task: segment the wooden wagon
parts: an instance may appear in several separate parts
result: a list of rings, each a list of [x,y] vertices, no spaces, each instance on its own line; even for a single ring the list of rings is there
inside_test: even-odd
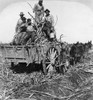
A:
[[[0,55],[3,60],[9,62],[9,63],[13,62],[18,64],[18,63],[22,62],[20,63],[25,63],[23,62],[30,64],[28,63],[33,63],[33,62],[37,63],[41,63],[42,60],[43,64],[43,69],[46,74],[46,69],[47,65],[51,63],[56,64],[58,64],[58,61],[60,53],[61,47],[60,43],[56,41],[54,42],[50,42],[46,40],[44,42],[40,43],[33,44],[29,45],[18,45],[14,46],[16,45],[2,44],[0,46]]]

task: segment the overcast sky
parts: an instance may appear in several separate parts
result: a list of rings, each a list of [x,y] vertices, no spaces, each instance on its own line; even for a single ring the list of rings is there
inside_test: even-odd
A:
[[[62,1],[75,2],[79,2],[88,6],[93,10],[93,0],[43,0],[46,1]],[[26,0],[0,0],[0,10],[1,12],[4,8],[13,3],[25,1],[28,1]],[[28,0],[31,1],[38,1],[36,0]]]
[[[65,41],[71,43],[79,41],[82,42],[87,42],[88,40],[92,40],[93,42],[93,0],[44,0],[44,4],[45,8],[49,8],[51,12],[51,13],[54,17],[55,21],[55,24],[57,20],[57,23],[55,27],[58,39],[61,34],[64,34],[63,41]],[[33,8],[34,4],[38,2],[38,0],[20,0],[0,0],[0,41],[3,42],[11,42],[15,33],[15,28],[17,21],[19,17],[19,13],[22,11],[24,12],[26,17],[31,17],[27,14],[28,10],[31,14],[32,12],[32,11],[28,4],[25,2],[28,1],[32,6]],[[57,19],[58,16],[58,21]],[[34,15],[33,13],[32,15]]]

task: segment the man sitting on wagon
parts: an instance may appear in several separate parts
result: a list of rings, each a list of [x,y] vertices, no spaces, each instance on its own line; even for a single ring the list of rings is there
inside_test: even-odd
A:
[[[26,18],[24,17],[24,13],[22,12],[20,12],[20,18],[17,23],[15,31],[17,32],[15,33],[20,33],[20,32],[23,28],[21,27],[25,25],[23,24],[26,24]],[[21,29],[21,30],[20,31],[20,29]]]
[[[20,15],[21,17],[18,21],[16,27],[16,33],[13,40],[13,44],[21,44],[22,37],[23,33],[27,32],[26,31],[27,26],[26,23],[26,18],[25,18],[23,13],[21,11]]]
[[[46,37],[49,39],[47,40],[51,40],[50,41],[54,39],[56,35],[55,33],[54,26],[54,19],[52,15],[50,14],[50,10],[46,9],[45,12],[44,22],[45,22],[42,30],[43,30],[44,33],[45,31]]]
[[[28,42],[30,38],[32,40],[29,42],[34,42],[35,37],[36,33],[36,31],[33,24],[32,23],[30,18],[28,18],[27,21],[27,25],[26,34],[24,34],[23,38],[24,42],[23,40],[24,43],[22,44],[26,44],[27,42],[27,40]]]
[[[27,25],[26,22],[26,18],[24,16],[23,21],[23,22],[21,26],[20,27],[18,35],[17,33],[18,40],[18,44],[22,44],[24,35],[26,34]]]

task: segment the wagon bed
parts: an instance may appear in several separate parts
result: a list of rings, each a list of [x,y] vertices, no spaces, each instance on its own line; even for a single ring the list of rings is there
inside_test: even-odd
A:
[[[4,45],[0,45],[0,54],[3,59],[8,61],[9,62],[27,62],[26,57],[27,59],[26,55],[27,57],[26,53],[26,49],[25,48],[27,47],[23,46],[18,46]],[[29,48],[31,48],[30,45]]]
[[[12,45],[6,44],[8,45],[4,44],[0,45],[0,61],[1,59],[0,63],[2,60],[7,62],[10,63],[12,62],[16,64],[21,63],[25,63],[29,64],[34,62],[38,64],[41,64],[42,62],[44,74],[45,73],[47,72],[47,69],[46,69],[48,65],[53,63],[54,64],[58,64],[59,57],[61,48],[59,47],[61,47],[60,43],[56,42],[51,42],[45,41],[45,42],[40,44],[40,43],[33,44],[25,46],[26,45]],[[51,55],[53,54],[54,56]],[[52,56],[52,60],[51,58]]]
[[[6,44],[8,45],[4,44],[0,45],[0,56],[5,60],[9,62],[30,62],[28,61],[33,62],[34,59],[36,62],[40,62],[43,58],[50,47],[57,45],[56,46],[60,45],[58,44],[57,44],[53,43],[55,44],[51,43],[45,43],[41,45],[39,44],[33,44],[25,46],[23,45],[18,45],[14,46],[16,45],[12,45]],[[28,53],[29,50],[29,55]]]

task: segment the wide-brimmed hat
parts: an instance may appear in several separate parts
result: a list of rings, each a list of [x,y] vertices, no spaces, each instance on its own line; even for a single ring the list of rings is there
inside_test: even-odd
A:
[[[43,12],[47,13],[45,12],[51,12],[49,11],[51,10],[47,9]]]
[[[20,15],[24,15],[24,13],[22,12],[20,12]]]

